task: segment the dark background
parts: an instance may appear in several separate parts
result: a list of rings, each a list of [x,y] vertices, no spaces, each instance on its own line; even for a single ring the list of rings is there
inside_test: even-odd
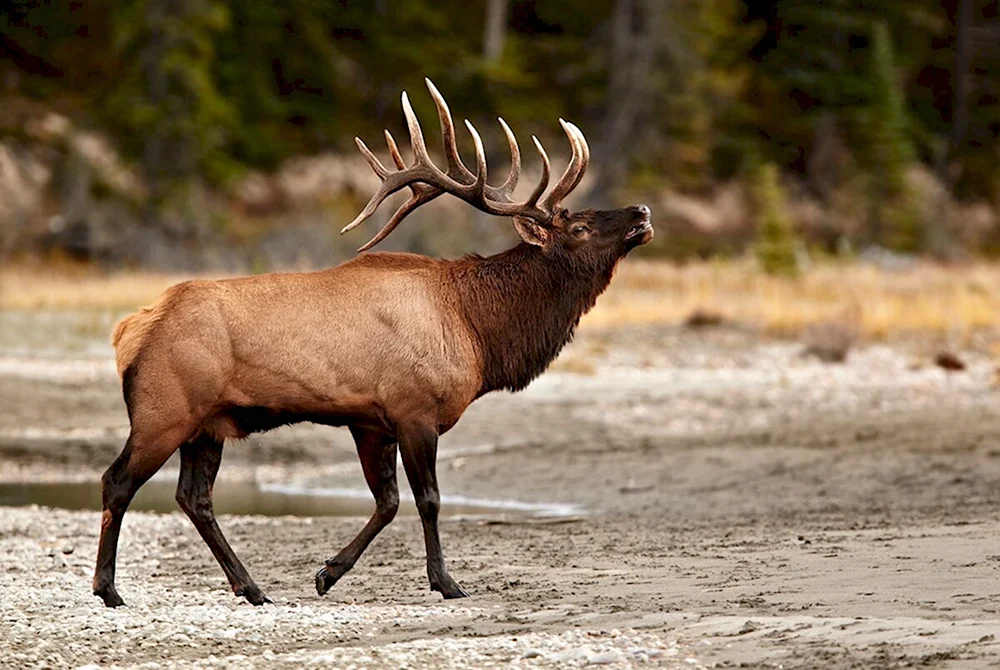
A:
[[[45,2],[20,0],[0,19],[0,248],[6,256],[37,258],[67,256],[111,266],[267,268],[327,263],[361,244],[361,235],[338,239],[336,232],[365,201],[374,183],[353,151],[355,134],[384,154],[379,135],[386,126],[405,144],[398,93],[407,88],[433,148],[438,126],[421,78],[430,76],[446,96],[457,119],[471,118],[487,139],[494,184],[503,178],[508,156],[494,116],[508,119],[521,141],[529,172],[536,164],[528,137],[539,134],[559,168],[568,150],[555,119],[566,116],[586,131],[594,154],[591,173],[573,204],[617,205],[640,200],[651,203],[658,226],[672,233],[658,238],[655,250],[678,258],[742,252],[769,229],[777,244],[801,247],[813,254],[851,253],[870,245],[952,259],[1000,251],[997,219],[1000,116],[1000,3],[996,0],[783,0],[482,0],[460,3],[419,0],[158,0]],[[408,222],[386,246],[446,254],[504,246],[508,228],[452,204]]]

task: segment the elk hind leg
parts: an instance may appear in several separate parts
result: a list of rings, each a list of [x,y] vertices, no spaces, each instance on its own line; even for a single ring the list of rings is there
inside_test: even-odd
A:
[[[176,495],[176,499],[182,510],[186,513],[222,568],[235,594],[243,597],[254,606],[271,602],[256,584],[225,538],[215,518],[212,497],[213,486],[221,463],[223,443],[204,435],[181,446],[181,466]]]
[[[133,429],[122,452],[104,474],[102,478],[102,513],[100,537],[93,586],[93,594],[101,597],[107,607],[117,607],[125,604],[115,588],[115,576],[118,540],[124,515],[136,492],[163,464],[178,447],[181,440],[176,438],[178,430],[166,431],[154,440],[143,438]]]
[[[351,431],[355,441],[366,480],[376,502],[376,508],[371,518],[357,536],[334,557],[327,560],[323,568],[318,571],[315,578],[317,592],[322,596],[345,574],[350,570],[377,535],[392,521],[398,511],[399,499],[396,476],[397,446],[395,438],[369,430],[351,427]]]
[[[404,466],[423,526],[427,558],[427,571],[431,589],[439,592],[447,599],[467,597],[468,593],[452,578],[446,569],[438,529],[438,519],[440,508],[440,497],[436,475],[437,431],[425,428],[413,428],[401,431],[399,435],[401,453]]]

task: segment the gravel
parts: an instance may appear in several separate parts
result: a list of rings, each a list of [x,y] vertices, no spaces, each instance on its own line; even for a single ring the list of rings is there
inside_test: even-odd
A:
[[[119,581],[127,590],[128,607],[106,610],[90,592],[92,552],[76,550],[77,545],[95,547],[98,514],[29,507],[0,509],[0,553],[4,558],[0,579],[0,668],[106,668],[281,667],[404,668],[580,667],[591,665],[614,668],[648,665],[672,667],[697,667],[674,641],[665,641],[655,634],[624,630],[573,631],[475,637],[434,636],[397,641],[399,630],[440,626],[496,617],[495,608],[443,604],[433,606],[348,604],[325,600],[315,604],[299,604],[275,597],[276,604],[256,608],[218,589],[218,575],[181,575],[165,583],[157,567],[178,552],[191,552],[187,542],[177,540],[186,521],[179,515],[129,514],[122,536]]]

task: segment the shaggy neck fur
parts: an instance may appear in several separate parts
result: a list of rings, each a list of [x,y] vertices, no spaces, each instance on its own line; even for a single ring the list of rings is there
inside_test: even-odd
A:
[[[582,267],[566,256],[557,252],[546,253],[538,247],[522,244],[505,252],[487,258],[472,256],[456,262],[454,269],[455,283],[461,310],[479,342],[483,359],[483,385],[478,395],[501,389],[518,391],[540,375],[570,340],[582,315],[590,309],[609,283],[618,259],[610,258]]]

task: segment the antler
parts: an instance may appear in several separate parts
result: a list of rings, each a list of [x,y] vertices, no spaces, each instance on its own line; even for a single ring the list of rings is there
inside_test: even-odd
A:
[[[444,172],[432,162],[426,148],[421,128],[405,91],[402,95],[402,105],[408,127],[414,159],[411,166],[406,165],[392,136],[386,131],[385,136],[389,152],[397,171],[389,171],[359,138],[355,139],[359,149],[383,183],[354,221],[343,228],[342,233],[353,229],[371,216],[388,196],[408,186],[412,194],[375,236],[358,251],[368,250],[386,238],[410,212],[444,193],[452,194],[488,214],[526,218],[547,227],[560,203],[580,182],[589,162],[590,151],[582,132],[573,124],[560,119],[560,124],[570,141],[572,157],[559,181],[546,198],[539,202],[550,181],[550,164],[547,154],[537,137],[531,136],[542,163],[542,175],[536,187],[525,201],[518,203],[512,201],[511,197],[520,177],[521,163],[520,151],[514,134],[503,118],[497,118],[508,141],[511,154],[511,170],[505,182],[499,188],[487,184],[487,170],[485,153],[480,135],[467,119],[465,124],[474,142],[476,158],[476,173],[471,172],[464,164],[457,149],[455,131],[450,111],[443,97],[431,81],[425,80],[438,112],[448,169]]]

